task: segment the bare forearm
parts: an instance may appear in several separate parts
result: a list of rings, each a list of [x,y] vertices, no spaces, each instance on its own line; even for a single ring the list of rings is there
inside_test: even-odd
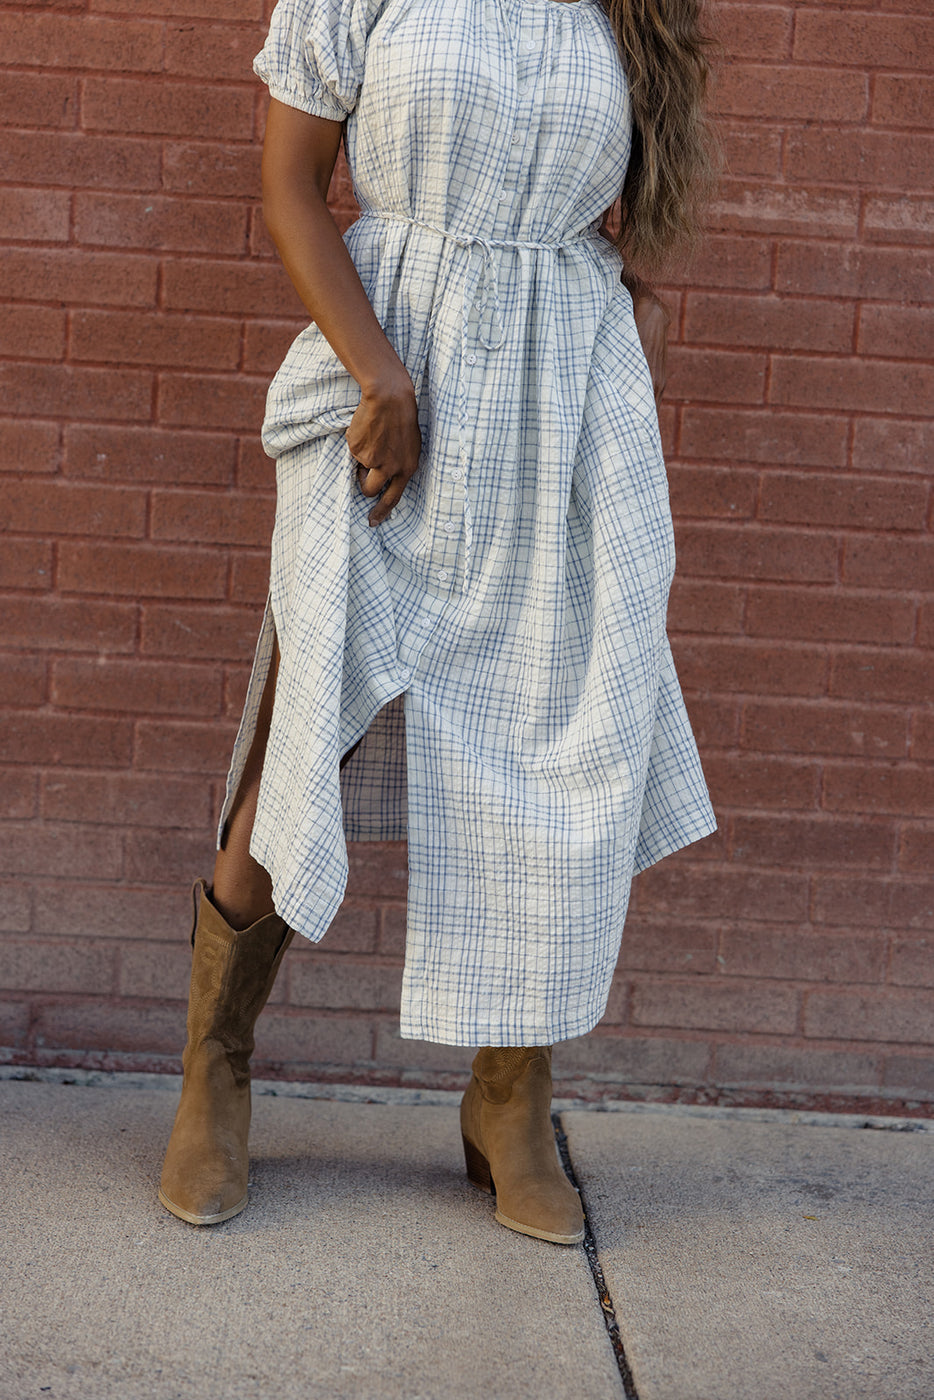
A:
[[[286,270],[303,303],[343,364],[365,393],[398,385],[406,370],[379,323],[351,257],[324,199],[316,189],[280,189],[263,199],[266,222]]]

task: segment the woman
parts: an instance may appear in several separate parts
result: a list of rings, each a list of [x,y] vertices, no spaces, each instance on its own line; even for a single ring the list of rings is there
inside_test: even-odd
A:
[[[497,1195],[496,1219],[512,1229],[564,1244],[583,1238],[581,1201],[560,1167],[550,1120],[552,1042],[587,1033],[604,1012],[634,871],[717,829],[664,631],[675,554],[654,395],[664,382],[665,311],[627,271],[619,247],[650,263],[693,227],[691,193],[706,170],[700,107],[707,72],[691,0],[474,0],[280,0],[255,69],[271,90],[263,156],[263,215],[312,323],[295,341],[270,389],[262,441],[278,467],[270,593],[222,813],[212,890],[199,881],[183,1092],[161,1180],[162,1204],[193,1224],[228,1219],[247,1205],[250,1052],[254,1025],[293,930],[321,939],[345,893],[347,839],[409,839],[409,888],[401,1034],[479,1048],[460,1116],[469,1178]],[[362,215],[342,239],[324,202],[342,134]],[[622,191],[622,240],[609,242],[605,214]]]

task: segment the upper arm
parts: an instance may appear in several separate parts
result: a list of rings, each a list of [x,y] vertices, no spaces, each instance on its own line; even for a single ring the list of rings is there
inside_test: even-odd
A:
[[[285,190],[295,192],[314,189],[325,199],[336,162],[344,123],[314,115],[271,98],[267,116],[262,159],[262,176],[264,207],[274,202],[278,194]]]

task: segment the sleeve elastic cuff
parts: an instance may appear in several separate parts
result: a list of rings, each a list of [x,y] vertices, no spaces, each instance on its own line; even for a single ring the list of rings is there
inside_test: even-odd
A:
[[[342,123],[348,115],[348,111],[330,95],[324,93],[312,94],[278,85],[274,82],[268,82],[269,95],[284,104],[316,116]]]

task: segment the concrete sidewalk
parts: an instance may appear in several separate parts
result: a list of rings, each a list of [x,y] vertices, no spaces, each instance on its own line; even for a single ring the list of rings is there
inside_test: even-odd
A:
[[[931,1400],[934,1395],[934,1122],[621,1104],[609,1113],[568,1107],[561,1117],[595,1241],[597,1284],[586,1249],[557,1247],[507,1231],[493,1221],[491,1201],[464,1180],[455,1095],[409,1092],[346,1090],[329,1086],[330,1101],[298,1085],[255,1086],[251,1206],[232,1222],[201,1229],[185,1225],[160,1208],[154,1190],[177,1098],[178,1081],[154,1076],[123,1077],[42,1071],[43,1082],[0,1081],[0,1266],[2,1270],[0,1400],[228,1400],[620,1400]],[[614,1347],[598,1295],[601,1268],[618,1323],[621,1346]]]

